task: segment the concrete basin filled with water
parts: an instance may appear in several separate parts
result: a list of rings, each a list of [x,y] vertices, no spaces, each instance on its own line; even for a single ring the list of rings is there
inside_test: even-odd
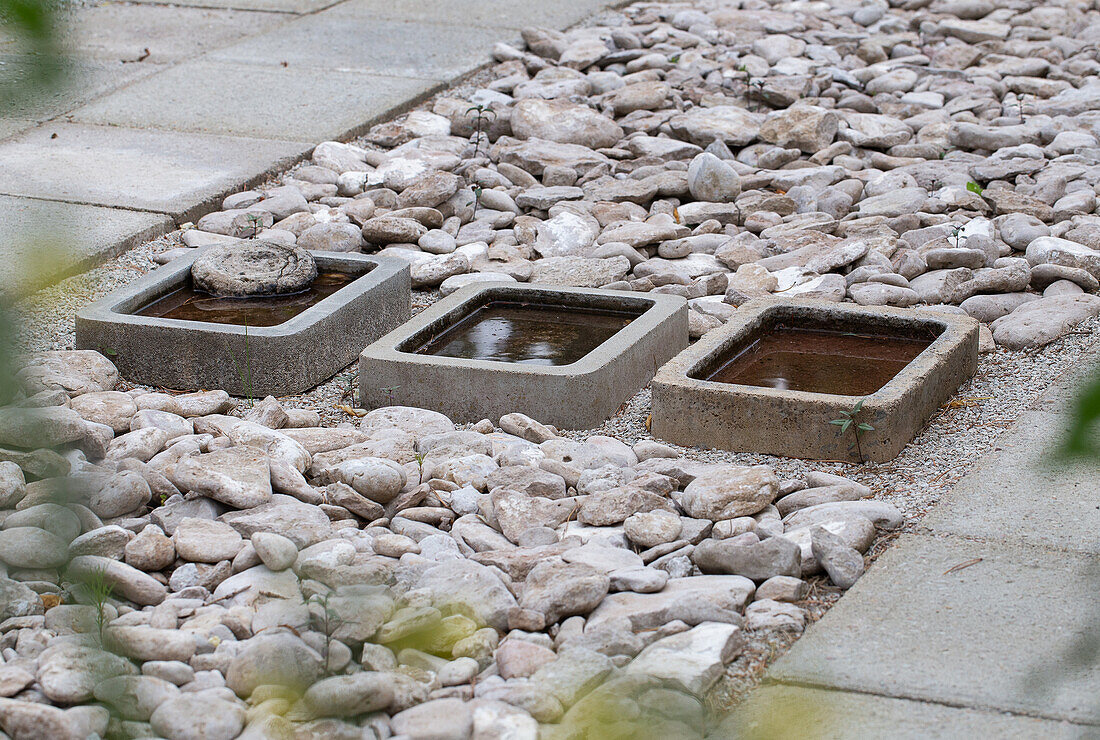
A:
[[[884,461],[894,458],[931,416],[977,368],[978,324],[966,316],[812,301],[771,299],[746,303],[726,326],[711,332],[660,370],[653,382],[652,429],[654,436],[681,444],[816,459]],[[842,418],[863,400],[855,422],[874,427],[861,433],[858,447],[852,429],[843,430],[829,422]]]
[[[196,288],[191,281],[138,309],[134,315],[254,327],[277,326],[289,320],[350,284],[361,275],[336,271],[321,272],[308,290],[285,295],[242,298],[215,296]]]
[[[500,416],[517,410],[545,423],[571,428],[588,428],[602,422],[648,382],[658,367],[688,344],[686,301],[677,296],[508,284],[469,287],[452,294],[369,347],[360,356],[361,403],[366,407],[399,404],[431,408],[459,421],[498,420]]]
[[[432,337],[416,350],[418,354],[552,366],[568,365],[576,362],[627,326],[645,311],[642,307],[614,309],[596,309],[517,301],[491,300],[477,308],[438,335]]]
[[[735,347],[722,358],[714,370],[701,379],[718,382],[847,396],[864,396],[877,392],[934,341],[937,335],[934,329],[926,329],[926,338],[838,330],[797,328],[780,322],[770,328],[768,332],[743,347]]]
[[[203,250],[194,253],[178,259],[83,309],[76,316],[76,348],[98,350],[113,359],[123,377],[142,384],[182,390],[220,388],[237,395],[282,395],[309,390],[353,362],[363,347],[406,320],[411,313],[409,266],[401,260],[350,253],[311,252],[319,272],[307,290],[289,294],[241,298],[210,295],[194,287],[190,266]]]

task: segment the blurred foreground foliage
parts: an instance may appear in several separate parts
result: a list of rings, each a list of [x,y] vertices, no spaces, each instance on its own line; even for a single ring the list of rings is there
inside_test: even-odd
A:
[[[1057,664],[1058,669],[1040,668],[1030,676],[1030,688],[1041,695],[1055,693],[1059,686],[1076,677],[1091,672],[1100,661],[1100,586],[1096,579],[1099,570],[1094,566],[1081,573],[1082,580],[1093,585],[1091,598],[1086,601],[1084,618],[1075,638],[1068,645]],[[1100,366],[1081,384],[1068,411],[1068,428],[1054,455],[1055,464],[1085,466],[1095,469],[1100,466]],[[1100,706],[1100,695],[1091,702],[1093,707]],[[1081,491],[1085,494],[1095,494],[1095,489]]]
[[[63,26],[66,21],[66,0],[0,0],[0,45],[5,55],[0,67],[0,117],[33,118],[34,105],[71,82],[71,63],[63,41]],[[17,236],[14,244],[0,245],[0,252],[7,260],[17,260],[25,284],[39,285],[34,276],[50,274],[54,258],[62,252],[59,236],[52,233],[39,234],[28,231]],[[13,299],[0,292],[0,385],[0,405],[10,400],[12,354],[10,340],[16,335],[15,317],[6,307]]]
[[[12,74],[0,74],[0,113],[28,99],[33,98],[59,86],[65,81],[68,70],[67,58],[62,46],[60,28],[64,12],[60,0],[0,0],[0,39],[15,42],[6,51],[20,56],[19,63],[12,65],[16,72]]]
[[[1097,440],[1097,427],[1100,422],[1100,370],[1096,370],[1078,393],[1076,400],[1070,410],[1070,426],[1059,452],[1061,459],[1100,462],[1100,444]]]

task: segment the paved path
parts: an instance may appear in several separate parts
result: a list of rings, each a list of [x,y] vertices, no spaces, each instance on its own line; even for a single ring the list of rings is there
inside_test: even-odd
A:
[[[74,60],[71,84],[55,95],[4,110],[0,122],[0,256],[0,294],[19,294],[108,258],[201,214],[231,192],[261,180],[303,158],[318,141],[353,137],[487,63],[493,43],[519,41],[519,28],[530,25],[565,28],[614,3],[608,0],[342,0],[189,0],[172,5],[142,0],[131,4],[108,4],[74,9],[67,38]],[[0,35],[0,80],[18,75],[27,61]]]
[[[1016,424],[923,521],[917,533],[901,536],[847,595],[768,672],[767,684],[752,695],[741,717],[750,724],[781,713],[817,715],[807,737],[962,737],[1100,737],[1100,463],[1059,468],[1048,465],[1066,420],[1063,411],[1083,376],[1062,379],[1019,416]],[[1100,342],[1080,366],[1082,374],[1100,367]]]

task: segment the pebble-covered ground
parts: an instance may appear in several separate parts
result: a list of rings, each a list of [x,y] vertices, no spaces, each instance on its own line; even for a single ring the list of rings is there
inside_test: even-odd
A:
[[[900,533],[916,529],[924,513],[964,475],[981,454],[991,449],[998,435],[1005,431],[1042,391],[1066,373],[1077,371],[1081,357],[1094,345],[1098,320],[1090,318],[1053,344],[1031,351],[998,350],[982,356],[976,374],[894,461],[878,464],[828,464],[769,456],[673,446],[686,458],[703,462],[771,465],[783,475],[796,476],[809,470],[823,470],[848,477],[870,487],[875,498],[892,503],[906,515],[902,528],[881,533],[867,554],[868,566]],[[78,308],[156,267],[152,254],[172,247],[178,234],[143,245],[101,267],[42,292],[24,306],[28,311],[22,334],[29,350],[70,349],[73,339],[70,315]],[[791,645],[802,631],[764,630],[747,632],[745,646],[708,697],[717,712],[736,705],[761,676],[768,665]],[[288,407],[318,410],[324,425],[337,425],[355,418],[341,407],[353,406],[359,376],[354,365],[308,393],[278,399]],[[648,387],[631,399],[621,412],[597,429],[563,433],[579,440],[591,434],[609,435],[630,444],[651,437],[645,425],[651,409]],[[808,579],[809,591],[797,604],[803,608],[808,622],[816,621],[844,592],[819,575]],[[413,303],[414,313],[438,299],[438,293],[416,292]]]
[[[222,209],[22,303],[19,342],[29,351],[15,404],[0,409],[0,591],[0,728],[10,736],[472,738],[730,737],[720,718],[786,648],[949,489],[1050,383],[1076,368],[1096,337],[1100,267],[1097,207],[1100,15],[1093,4],[950,2],[768,3],[637,4],[565,33],[525,28],[523,49],[497,45],[493,67],[353,144],[322,142],[307,162],[266,186],[227,197]],[[647,388],[598,429],[559,432],[521,414],[460,425],[403,397],[394,408],[358,409],[354,366],[298,397],[233,401],[224,391],[172,393],[123,380],[103,355],[72,352],[74,311],[195,247],[218,244],[242,251],[257,243],[394,256],[411,265],[414,313],[469,283],[503,280],[674,294],[688,299],[691,337],[718,330],[744,302],[774,294],[962,313],[982,321],[979,370],[894,461],[859,465],[675,447],[651,439]]]

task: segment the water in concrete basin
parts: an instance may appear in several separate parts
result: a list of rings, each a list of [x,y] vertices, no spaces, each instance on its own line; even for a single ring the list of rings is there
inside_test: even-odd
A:
[[[356,276],[338,272],[320,272],[308,290],[288,295],[241,298],[221,298],[195,289],[190,283],[134,311],[136,315],[224,324],[242,325],[256,327],[268,327],[282,324],[352,282]]]
[[[775,328],[720,364],[706,379],[711,381],[831,394],[859,396],[868,395],[879,390],[930,344],[932,340],[823,330],[810,330],[780,326]]]
[[[639,313],[633,312],[504,301],[491,301],[476,309],[456,323],[414,350],[418,354],[541,365],[566,365],[579,360],[631,322]]]

